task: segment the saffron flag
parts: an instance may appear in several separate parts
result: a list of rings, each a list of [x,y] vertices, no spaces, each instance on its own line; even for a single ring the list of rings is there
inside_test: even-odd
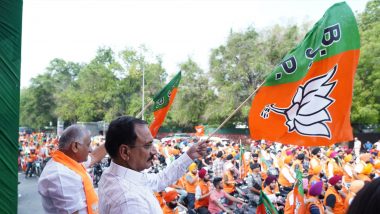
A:
[[[346,2],[333,4],[306,35],[303,41],[294,49],[287,54],[282,61],[267,78],[253,100],[249,116],[249,125],[251,138],[257,140],[264,139],[289,144],[305,146],[316,146],[329,145],[339,142],[350,141],[353,137],[350,122],[350,112],[353,90],[353,82],[359,57],[360,40],[356,21],[353,13]]]
[[[294,214],[302,214],[306,213],[306,206],[304,200],[304,192],[303,188],[302,175],[301,171],[297,168],[296,171],[296,182],[294,186],[293,196],[294,198],[293,202],[294,201],[293,205],[292,210],[294,210]]]
[[[195,126],[196,133],[194,134],[198,137],[204,136],[204,126],[200,125],[199,126]]]
[[[276,214],[278,213],[276,209],[269,199],[263,191],[260,191],[260,196],[256,212],[256,214]]]
[[[153,137],[157,135],[158,131],[165,119],[166,115],[172,104],[176,95],[178,86],[181,79],[181,72],[179,72],[153,99],[154,103],[154,119],[149,128]]]

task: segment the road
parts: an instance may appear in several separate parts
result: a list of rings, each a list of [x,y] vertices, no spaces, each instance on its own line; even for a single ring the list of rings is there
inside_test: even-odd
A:
[[[27,214],[34,213],[36,214],[43,213],[43,210],[41,202],[41,197],[38,193],[37,185],[38,179],[38,177],[33,176],[33,177],[26,179],[24,174],[19,173],[18,177],[20,182],[21,182],[18,187],[19,191],[18,206],[18,213],[21,214]]]

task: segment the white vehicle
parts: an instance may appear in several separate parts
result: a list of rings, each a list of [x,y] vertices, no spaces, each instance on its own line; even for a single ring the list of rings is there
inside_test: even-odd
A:
[[[199,139],[202,141],[207,140],[207,139],[214,145],[218,144],[216,143],[221,143],[222,146],[226,146],[226,144],[230,143],[230,140],[226,138],[212,137],[209,138],[208,136],[203,136]]]

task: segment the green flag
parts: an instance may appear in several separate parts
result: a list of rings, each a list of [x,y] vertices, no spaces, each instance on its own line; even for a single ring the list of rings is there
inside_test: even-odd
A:
[[[0,186],[0,213],[17,213],[17,207],[18,195],[17,191],[18,179],[18,136],[19,116],[20,82],[21,48],[22,14],[22,0],[2,0],[0,8],[0,95],[0,116],[1,120],[0,125]]]
[[[306,206],[304,202],[304,196],[303,183],[302,179],[303,180],[302,174],[298,167],[297,169],[296,167],[296,182],[294,188],[293,195],[294,199],[293,208],[295,214],[302,214],[306,212]]]
[[[260,191],[260,197],[259,202],[257,208],[256,214],[276,214],[278,213],[276,209],[269,199],[263,191]]]
[[[176,95],[178,86],[181,79],[181,72],[179,72],[154,98],[154,119],[152,123],[150,125],[150,130],[154,138],[157,134],[159,129],[164,121],[165,117],[171,106],[173,102]]]

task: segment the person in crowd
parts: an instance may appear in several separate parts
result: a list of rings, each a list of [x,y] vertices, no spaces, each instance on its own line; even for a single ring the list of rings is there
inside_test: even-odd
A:
[[[314,170],[317,166],[321,166],[321,159],[320,159],[322,154],[321,149],[318,147],[314,148],[311,152],[312,156],[309,163],[309,174],[312,174]]]
[[[359,179],[366,182],[370,182],[372,179],[371,172],[372,174],[373,169],[373,165],[371,163],[367,163],[362,170],[362,172],[358,174],[358,179]]]
[[[355,172],[354,167],[354,160],[352,155],[351,154],[347,154],[344,158],[343,171],[344,174],[343,179],[343,184],[344,184],[346,188],[350,188],[349,187],[351,183],[354,179],[358,179],[357,173]]]
[[[304,171],[303,164],[305,158],[305,154],[301,153],[296,156],[296,160],[293,163],[292,168],[294,171],[297,167],[302,173]]]
[[[210,181],[210,176],[204,168],[203,168],[199,170],[198,175],[199,179],[200,179],[197,185],[196,189],[195,200],[196,198],[195,204],[195,208],[198,214],[207,214],[208,212],[208,208],[209,200],[211,192]]]
[[[378,140],[375,144],[374,142],[373,148],[377,150],[379,153],[380,151],[380,140]]]
[[[360,180],[354,180],[349,188],[349,189],[346,199],[345,197],[344,207],[346,212],[347,212],[350,205],[358,192],[364,187],[365,183],[364,181]]]
[[[225,170],[223,178],[223,183],[224,191],[229,194],[233,194],[235,191],[235,187],[236,183],[235,179],[234,174],[235,171],[234,166],[231,162],[227,162],[224,167],[225,167]]]
[[[34,162],[38,159],[36,152],[36,151],[35,147],[31,147],[30,149],[30,153],[27,156],[27,168],[25,174],[25,178],[30,177],[32,177],[33,171],[34,173],[33,166]]]
[[[165,194],[163,198],[165,202],[165,204],[162,210],[163,212],[163,214],[178,214],[178,193],[174,190],[173,190],[166,193]]]
[[[363,145],[366,151],[369,152],[371,151],[369,150],[371,150],[373,146],[371,142],[369,141],[368,141]]]
[[[112,160],[110,165],[104,172],[99,183],[99,213],[137,213],[146,214],[162,213],[159,203],[152,192],[160,192],[183,176],[187,169],[194,159],[200,157],[206,152],[207,146],[207,142],[201,142],[192,146],[183,154],[177,159],[170,164],[162,171],[157,174],[149,174],[143,171],[151,167],[153,158],[158,153],[153,144],[153,138],[146,122],[143,120],[128,116],[121,116],[110,123],[106,136],[105,147]]]
[[[59,149],[52,154],[52,159],[48,161],[38,181],[38,191],[42,198],[42,205],[45,213],[98,213],[98,198],[89,175],[86,170],[83,162],[89,162],[89,166],[100,161],[106,154],[104,146],[98,147],[96,151],[92,151],[90,146],[91,142],[90,132],[83,127],[78,125],[72,125],[64,130],[59,140]]]
[[[212,170],[214,174],[215,177],[222,177],[224,173],[223,172],[224,166],[223,153],[222,151],[218,151],[216,157],[217,158],[213,161],[213,165]]]
[[[324,196],[323,193],[324,192],[323,187],[323,182],[321,181],[317,181],[312,183],[308,191],[308,195],[307,197],[310,202],[307,204],[306,209],[306,214],[323,214],[325,213],[323,204],[320,199]]]
[[[253,163],[259,163],[258,160],[259,156],[258,153],[252,153],[252,159]]]
[[[354,152],[356,157],[359,157],[361,148],[361,144],[362,144],[360,140],[356,137],[354,139]]]
[[[334,176],[334,175],[338,175],[343,176],[343,172],[342,168],[339,164],[338,152],[334,151],[330,153],[330,158],[327,164],[327,177],[330,178]]]
[[[343,193],[342,188],[343,188],[342,181],[342,176],[338,175],[335,175],[329,179],[328,183],[331,185],[326,192],[324,200],[324,203],[326,207],[326,213],[329,214],[343,214],[345,213],[344,206],[344,198],[347,196]]]
[[[370,163],[371,159],[371,155],[368,153],[362,153],[364,154],[360,154],[358,163],[356,163],[355,168],[355,172],[358,174],[362,173],[366,165]]]
[[[222,212],[231,213],[232,213],[232,211],[226,207],[223,203],[222,199],[224,198],[232,202],[244,204],[244,203],[245,202],[240,199],[234,197],[224,191],[223,188],[222,178],[220,177],[215,177],[213,180],[214,189],[211,191],[209,204],[208,209],[211,214],[218,214]]]
[[[295,182],[295,174],[294,169],[293,171],[291,167],[293,163],[292,157],[293,159],[293,157],[288,155],[288,156],[285,157],[283,167],[280,172],[278,181],[281,186],[281,189],[282,193],[286,195],[288,193],[292,190],[293,185]]]
[[[189,167],[189,172],[186,174],[185,179],[185,186],[187,193],[187,208],[189,209],[189,213],[191,214],[194,213],[195,196],[196,186],[198,185],[199,179],[197,173],[198,172],[196,163],[192,163]]]
[[[252,173],[248,175],[247,180],[247,182],[246,180],[249,190],[249,195],[248,193],[249,198],[257,204],[258,205],[260,192],[262,188],[262,180],[260,172],[260,164],[256,163],[250,163],[250,167],[252,171]]]
[[[265,180],[265,189],[264,187],[263,191],[268,197],[272,202],[273,203],[275,203],[277,200],[276,194],[277,194],[276,190],[277,178],[274,176],[268,176]]]
[[[184,201],[187,197],[187,191],[184,189],[186,189],[185,184],[186,175],[183,176],[179,179],[175,182],[177,183],[171,185],[170,187],[174,188],[177,192],[179,194],[179,198],[178,202],[180,203],[184,203]]]
[[[320,165],[318,165],[314,167],[313,168],[311,172],[311,174],[309,174],[309,181],[310,185],[314,182],[318,182],[322,180],[323,176],[322,170],[322,166]],[[309,187],[310,189],[310,186]]]

